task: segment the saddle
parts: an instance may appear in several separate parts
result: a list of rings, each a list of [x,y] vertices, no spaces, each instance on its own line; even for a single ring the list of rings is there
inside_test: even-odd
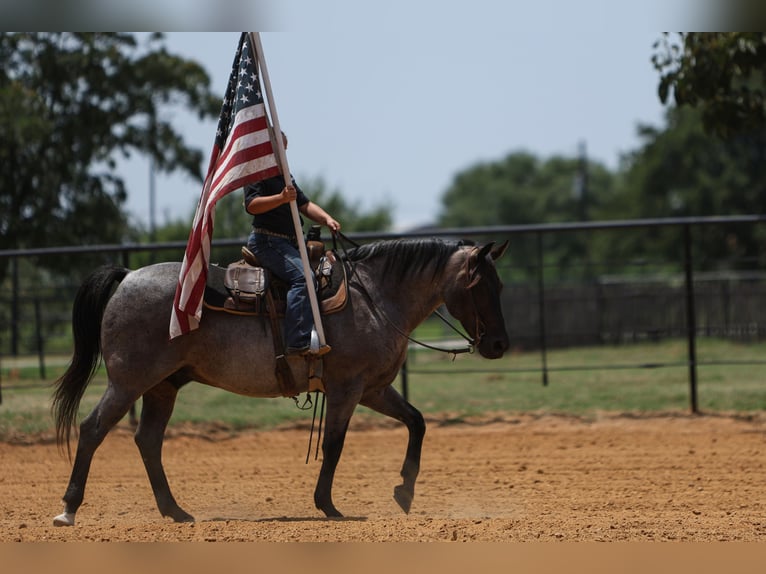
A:
[[[204,297],[204,306],[212,310],[240,315],[269,316],[273,312],[279,317],[284,317],[286,302],[287,285],[258,263],[257,257],[244,245],[241,249],[243,258],[224,267],[214,264],[210,265]],[[327,315],[341,311],[346,305],[348,294],[345,266],[337,258],[334,252],[329,250],[322,253],[315,249],[309,251],[311,268],[318,284],[317,297],[321,315]]]
[[[241,249],[243,258],[226,266],[210,265],[202,304],[209,309],[238,315],[267,316],[270,320],[276,360],[276,373],[283,397],[295,397],[299,392],[284,352],[279,319],[285,316],[287,285],[258,263],[257,257],[244,245]],[[348,297],[348,291],[345,265],[338,259],[333,251],[325,251],[322,241],[309,241],[307,245],[310,265],[318,284],[317,297],[321,314],[326,315],[340,311],[345,307]],[[309,390],[324,390],[321,378],[321,359],[310,359]]]

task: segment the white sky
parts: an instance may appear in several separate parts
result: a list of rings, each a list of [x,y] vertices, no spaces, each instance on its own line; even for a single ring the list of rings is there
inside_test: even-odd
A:
[[[663,125],[663,109],[656,94],[658,75],[651,65],[652,46],[664,30],[692,20],[688,11],[698,5],[692,0],[646,0],[633,6],[606,0],[582,0],[578,2],[477,0],[454,7],[443,1],[402,2],[392,0],[381,6],[348,0],[306,3],[291,13],[289,1],[281,17],[285,32],[264,32],[261,36],[280,122],[290,141],[288,161],[297,181],[320,176],[349,201],[368,209],[385,201],[393,205],[395,225],[398,229],[433,222],[441,209],[441,198],[456,174],[478,162],[494,161],[521,149],[545,158],[558,154],[575,158],[580,143],[585,142],[589,158],[616,169],[621,154],[637,148],[636,126],[640,123]],[[168,50],[201,63],[212,76],[214,91],[223,95],[240,33],[168,32]],[[191,217],[201,186],[189,178],[157,176],[156,220],[159,225],[168,217]],[[148,161],[136,158],[120,167],[129,191],[128,209],[142,222],[149,222]],[[203,150],[206,167],[217,120],[203,122],[179,109],[173,121],[189,142]]]

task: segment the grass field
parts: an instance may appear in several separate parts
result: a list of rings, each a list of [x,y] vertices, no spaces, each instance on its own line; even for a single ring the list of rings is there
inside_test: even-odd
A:
[[[488,361],[476,355],[451,356],[422,350],[412,352],[408,361],[408,395],[411,402],[426,415],[447,413],[456,420],[488,413],[539,412],[544,413],[567,413],[588,417],[601,411],[634,412],[690,412],[690,391],[686,341],[674,340],[657,343],[558,350],[547,353],[548,385],[542,385],[541,353],[513,351],[500,360]],[[761,362],[766,353],[766,343],[741,344],[700,338],[697,343],[698,403],[702,412],[749,412],[766,410],[766,361]],[[250,399],[198,384],[190,384],[180,392],[170,426],[182,423],[217,423],[231,429],[266,428],[299,421],[310,422],[312,411],[299,410],[292,399]],[[0,407],[0,440],[51,432],[53,425],[50,413],[51,382],[64,370],[68,358],[47,358],[46,381],[40,380],[35,358],[10,361],[5,358],[0,368],[2,399]],[[81,416],[86,415],[104,391],[105,375],[102,368],[88,389],[81,405]],[[378,416],[361,407],[356,412],[363,416]],[[400,376],[394,386],[403,389]]]

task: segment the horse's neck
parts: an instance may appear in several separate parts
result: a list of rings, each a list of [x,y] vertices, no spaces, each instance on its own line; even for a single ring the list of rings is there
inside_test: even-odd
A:
[[[435,277],[432,270],[427,270],[423,272],[410,275],[401,280],[395,277],[386,276],[379,270],[383,267],[377,266],[370,269],[365,274],[365,284],[370,285],[374,284],[375,288],[369,290],[374,299],[374,304],[382,308],[390,319],[395,320],[398,326],[405,331],[410,332],[428,317],[437,308],[444,302],[443,295],[444,272],[437,273]]]

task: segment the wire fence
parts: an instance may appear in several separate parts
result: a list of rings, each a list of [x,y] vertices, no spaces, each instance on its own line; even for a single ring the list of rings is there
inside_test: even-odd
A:
[[[758,261],[741,261],[716,271],[699,271],[694,260],[706,258],[706,253],[693,253],[693,233],[697,229],[763,225],[766,216],[749,216],[629,220],[443,229],[431,228],[399,233],[349,233],[350,239],[360,242],[400,238],[439,237],[485,240],[510,240],[517,254],[524,254],[520,265],[512,253],[498,263],[498,270],[505,282],[503,308],[512,347],[540,353],[539,367],[521,369],[517,372],[539,371],[542,385],[548,385],[551,372],[589,370],[687,368],[690,411],[698,412],[697,367],[706,364],[726,364],[726,361],[700,361],[697,356],[697,338],[706,336],[742,340],[766,339],[766,311],[762,310],[766,289],[766,276]],[[70,354],[71,338],[69,334],[71,305],[78,283],[26,285],[19,265],[46,257],[72,259],[96,255],[104,262],[119,263],[127,267],[148,254],[180,260],[187,242],[59,247],[0,251],[0,259],[10,260],[9,287],[0,298],[0,368],[4,359],[36,355],[41,379],[46,379],[46,359],[52,354]],[[587,252],[579,254],[576,265],[564,266],[559,259],[551,264],[551,252],[561,251],[562,237],[580,233],[592,238],[601,234],[652,234],[662,229],[678,233],[678,260],[638,261],[631,273],[625,273],[626,261],[620,262],[621,274],[611,274],[612,263],[591,260]],[[613,344],[680,337],[686,340],[686,361],[577,365],[549,365],[548,355],[551,348]],[[213,241],[213,247],[237,254],[242,238]],[[408,393],[408,375],[418,372],[406,364],[401,376],[404,395]],[[755,358],[735,363],[741,365],[766,363]],[[2,382],[0,378],[0,403],[2,399]],[[484,372],[497,372],[489,366]]]

